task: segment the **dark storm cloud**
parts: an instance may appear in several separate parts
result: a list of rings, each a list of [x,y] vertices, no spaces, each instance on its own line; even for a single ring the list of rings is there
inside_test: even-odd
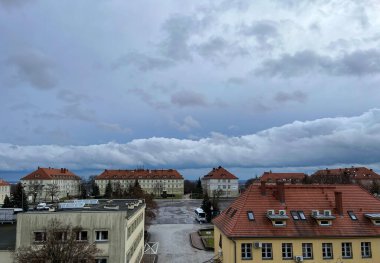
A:
[[[122,56],[113,63],[112,66],[113,69],[117,69],[124,66],[133,66],[137,68],[139,70],[144,72],[154,70],[161,70],[166,69],[175,65],[174,61],[168,59],[155,56],[151,56],[141,53],[136,52],[132,52]]]
[[[277,59],[266,59],[261,66],[255,70],[255,74],[257,75],[289,77],[299,76],[312,73],[321,73],[331,75],[352,75],[359,76],[380,73],[380,52],[375,49],[371,49],[367,50],[360,50],[334,57],[322,55],[310,50],[298,52],[292,55],[286,53]]]
[[[287,92],[281,91],[277,93],[276,94],[274,97],[275,101],[281,103],[285,103],[289,101],[304,102],[307,100],[307,94],[301,91],[297,90],[293,92]]]
[[[9,56],[7,60],[7,64],[15,69],[15,76],[18,81],[29,83],[32,87],[43,90],[52,89],[57,83],[56,79],[52,71],[53,65],[48,57],[42,53],[34,50],[27,50],[29,51],[20,52],[16,54]]]
[[[188,90],[182,90],[172,94],[171,98],[171,102],[176,105],[180,107],[200,107],[198,106],[204,107],[208,105],[203,95],[194,91]]]

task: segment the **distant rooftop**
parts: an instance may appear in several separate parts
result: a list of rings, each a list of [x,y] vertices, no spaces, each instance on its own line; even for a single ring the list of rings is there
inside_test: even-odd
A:
[[[80,180],[80,177],[76,175],[69,170],[65,168],[58,168],[60,169],[50,167],[46,168],[39,167],[34,171],[21,179],[22,180]]]
[[[373,171],[373,170],[366,167],[355,167],[353,166],[349,168],[341,168],[329,169],[327,168],[323,170],[319,170],[312,175],[313,176],[337,176],[345,174],[349,175],[352,178],[358,180],[379,179],[380,179],[380,175]]]
[[[174,169],[159,169],[153,170],[145,169],[123,170],[107,170],[106,168],[106,170],[95,178],[96,180],[100,180],[123,179],[133,179],[131,180],[138,179],[183,179],[182,175],[176,170]]]
[[[305,178],[306,174],[302,173],[274,173],[270,171],[268,172],[264,172],[264,174],[260,177],[260,181],[264,181],[268,182],[271,181],[275,182],[278,180],[302,180]]]
[[[10,184],[4,180],[0,178],[0,186],[10,186]]]
[[[210,179],[239,179],[235,175],[231,173],[224,168],[220,166],[216,168],[213,168],[208,174],[203,177],[203,179],[207,180]]]

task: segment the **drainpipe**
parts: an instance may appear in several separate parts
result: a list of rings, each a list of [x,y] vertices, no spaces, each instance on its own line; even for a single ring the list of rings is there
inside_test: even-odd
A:
[[[233,238],[232,240],[234,244],[234,263],[236,263],[236,242]]]

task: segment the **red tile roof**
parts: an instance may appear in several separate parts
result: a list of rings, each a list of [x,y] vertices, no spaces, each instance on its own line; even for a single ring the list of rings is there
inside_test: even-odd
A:
[[[302,173],[278,173],[268,172],[264,172],[264,174],[260,177],[260,181],[271,181],[275,182],[278,180],[302,180],[305,178],[306,174]]]
[[[358,185],[285,185],[285,203],[282,204],[276,197],[277,185],[266,185],[266,195],[261,195],[261,185],[254,184],[217,217],[212,222],[226,235],[230,237],[345,237],[368,236],[380,236],[380,226],[374,226],[369,219],[365,217],[365,213],[380,213],[380,201],[374,197]],[[337,217],[333,221],[332,226],[319,226],[314,218],[311,217],[311,210],[332,210],[332,214]],[[271,221],[267,218],[266,213],[270,209],[274,209],[277,214],[280,209],[286,210],[288,216],[287,225],[283,227],[277,227],[273,226]],[[338,216],[335,207],[335,192],[342,192],[342,198],[343,216]],[[306,221],[298,220],[300,221],[293,220],[290,211],[303,211],[307,219]],[[356,221],[352,221],[346,211],[353,211],[359,219]],[[254,211],[255,221],[249,221],[247,215],[247,211]]]
[[[380,179],[380,175],[376,173],[371,169],[369,169],[365,167],[353,167],[349,168],[341,168],[331,169],[319,170],[312,175],[313,176],[338,176],[343,174],[346,173],[352,178],[358,180],[365,180]]]
[[[224,168],[220,166],[216,168],[214,168],[206,175],[202,178],[207,180],[210,179],[238,179],[238,177],[237,177],[228,171]]]
[[[69,170],[65,168],[55,169],[57,168],[45,168],[37,167],[39,168],[21,179],[22,180],[80,180],[80,177],[76,175]]]
[[[140,169],[136,169],[134,170],[106,170],[95,178],[96,180],[100,180],[105,179],[103,180],[118,179],[183,179],[182,175],[176,170],[172,169],[162,170],[152,170],[146,169],[148,170]]]
[[[0,186],[10,186],[10,184],[4,180],[2,179],[0,179]]]

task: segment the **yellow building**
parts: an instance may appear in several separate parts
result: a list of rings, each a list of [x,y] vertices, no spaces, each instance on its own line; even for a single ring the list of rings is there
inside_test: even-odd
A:
[[[213,221],[215,225],[214,237],[215,255],[222,262],[304,262],[317,263],[321,262],[332,263],[359,263],[363,262],[372,263],[380,263],[380,201],[357,185],[285,185],[281,183],[269,185],[262,181],[261,185],[252,185]]]

